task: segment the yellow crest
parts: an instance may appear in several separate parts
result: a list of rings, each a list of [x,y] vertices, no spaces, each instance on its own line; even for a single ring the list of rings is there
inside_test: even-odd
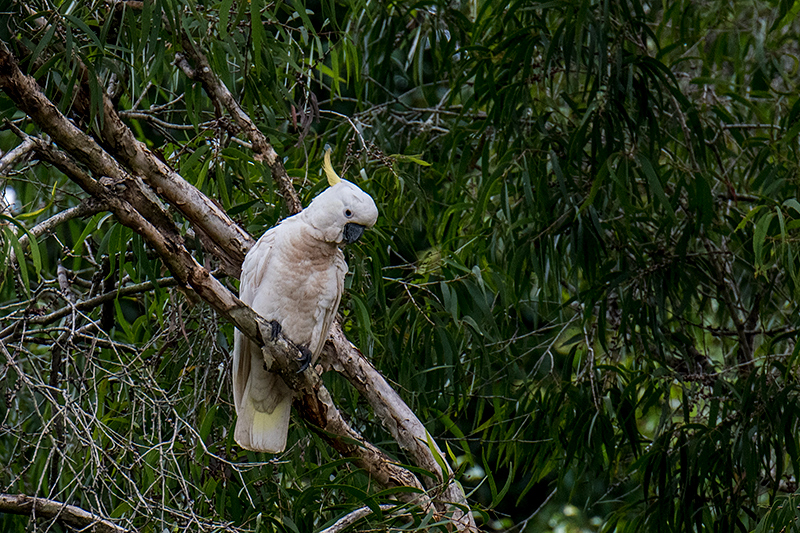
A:
[[[338,183],[342,181],[338,174],[334,170],[331,163],[331,150],[329,147],[325,152],[324,157],[323,168],[327,177],[328,182],[330,186],[336,185]]]

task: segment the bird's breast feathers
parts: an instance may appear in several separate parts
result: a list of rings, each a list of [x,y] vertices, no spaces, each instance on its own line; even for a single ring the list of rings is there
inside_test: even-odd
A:
[[[247,256],[243,269],[241,290],[242,300],[267,320],[276,320],[281,324],[284,333],[295,343],[308,346],[314,356],[319,355],[340,300],[347,267],[342,253],[336,245],[311,238],[295,225],[283,223],[269,230],[259,241]]]

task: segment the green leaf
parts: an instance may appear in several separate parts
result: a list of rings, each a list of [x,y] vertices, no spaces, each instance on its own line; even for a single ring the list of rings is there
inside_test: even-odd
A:
[[[38,41],[36,47],[31,54],[31,57],[36,58],[41,57],[42,52],[50,43],[54,35],[56,28],[56,24],[49,24],[47,28],[42,36]]]
[[[103,45],[101,41],[98,37],[89,27],[83,20],[79,18],[72,15],[66,15],[65,18],[71,23],[79,28],[83,32],[85,36],[89,38],[98,50],[102,50],[104,49]]]
[[[579,212],[582,213],[593,203],[608,173],[608,166],[605,164],[601,166],[596,178],[593,181],[591,189],[585,200],[580,207]]]
[[[641,154],[637,154],[636,159],[645,175],[649,184],[650,190],[654,195],[657,201],[676,225],[678,222],[677,216],[665,193],[660,180],[648,158]]]
[[[228,30],[228,26],[229,22],[230,12],[233,2],[233,0],[222,0],[220,5],[219,16],[219,23],[217,27],[221,39],[225,40],[229,37]]]
[[[71,251],[71,255],[78,255],[78,251],[82,246],[88,236],[94,232],[98,228],[108,219],[112,217],[112,213],[99,213],[94,215],[90,221],[83,230],[79,237],[76,240]]]
[[[216,415],[218,404],[210,406],[204,417],[199,433],[200,437],[203,441],[207,441],[213,427],[216,419]]]
[[[4,215],[0,214],[0,221],[5,221],[14,225],[28,237],[28,243],[31,254],[31,258],[37,279],[39,279],[42,266],[41,254],[38,241],[36,237],[19,221],[12,217],[8,217]],[[25,266],[25,257],[22,253],[21,243],[19,242],[18,238],[8,226],[5,226],[13,237],[8,240],[14,248],[17,259],[21,270],[25,271],[22,275],[27,278],[27,269]]]
[[[735,229],[737,232],[744,228],[747,223],[758,214],[758,212],[765,206],[761,205],[758,205],[749,210],[745,217],[741,220]]]
[[[5,242],[9,243],[17,258],[17,262],[19,266],[19,270],[23,285],[23,289],[27,295],[30,295],[30,284],[28,271],[25,262],[25,257],[20,243],[16,234],[11,230],[9,226],[2,226]]]
[[[753,246],[755,261],[756,265],[764,265],[764,246],[769,228],[769,226],[774,216],[774,213],[769,213],[760,218],[756,224],[756,225],[753,237]]]
[[[421,157],[422,154],[408,155],[410,154],[394,154],[389,156],[391,158],[398,162],[410,162],[422,166],[426,167],[430,167],[431,163],[424,161]]]
[[[793,209],[796,213],[797,215],[795,216],[800,216],[800,203],[797,199],[793,198],[788,198],[790,199],[785,200],[782,205],[785,207]]]
[[[262,50],[264,47],[265,37],[260,12],[263,6],[262,0],[251,0],[250,4],[251,24],[251,36],[253,43],[253,52],[252,57],[255,70],[256,76],[260,76],[263,68],[262,55]]]
[[[120,300],[118,298],[114,300],[114,304],[115,314],[117,322],[123,330],[129,342],[135,342],[135,334],[133,329],[129,322],[126,319],[120,304]]]
[[[431,454],[443,473],[449,471],[449,468],[445,461],[444,457],[441,455],[437,449],[437,447],[429,433],[426,430],[426,443]]]
[[[338,86],[339,84],[344,82],[345,80],[340,77],[337,71],[333,70],[327,66],[322,63],[317,65],[317,69],[323,74],[329,77],[333,81],[334,87]]]

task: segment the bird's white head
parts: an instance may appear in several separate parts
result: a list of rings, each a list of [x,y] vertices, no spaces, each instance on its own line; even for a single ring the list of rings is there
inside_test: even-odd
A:
[[[326,153],[324,166],[330,186],[312,200],[311,204],[301,212],[308,223],[314,227],[325,241],[338,244],[350,244],[356,241],[362,234],[365,228],[371,228],[377,220],[378,212],[375,202],[371,197],[354,184],[338,177],[330,164],[329,153]]]

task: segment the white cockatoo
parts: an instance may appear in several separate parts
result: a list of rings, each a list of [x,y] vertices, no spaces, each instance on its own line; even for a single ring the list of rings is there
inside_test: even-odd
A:
[[[330,154],[326,151],[324,167],[330,186],[312,200],[311,204],[301,212],[285,219],[265,233],[247,254],[243,263],[240,281],[240,299],[257,313],[277,327],[311,359],[304,364],[314,363],[322,351],[341,298],[347,265],[340,247],[355,242],[365,229],[373,226],[379,214],[373,199],[354,184],[339,178],[330,164]],[[286,444],[293,394],[279,375],[266,371],[261,349],[237,330],[234,335],[233,386],[237,419],[234,436],[237,443],[247,450],[275,453],[283,451]]]

